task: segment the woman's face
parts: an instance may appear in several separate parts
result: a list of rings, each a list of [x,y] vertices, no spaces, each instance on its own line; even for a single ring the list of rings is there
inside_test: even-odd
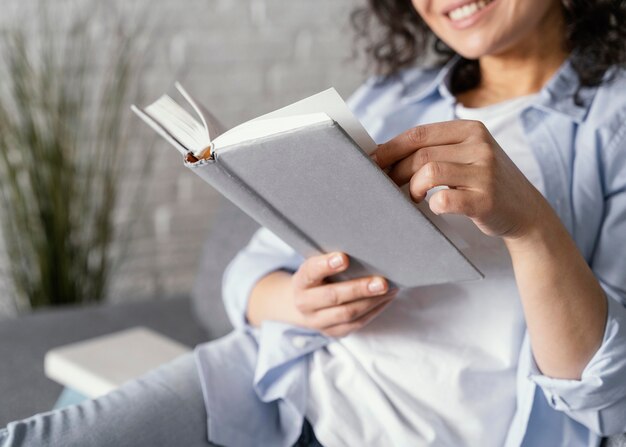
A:
[[[466,58],[475,59],[485,55],[495,55],[509,50],[524,42],[527,37],[543,33],[547,26],[559,26],[562,14],[559,0],[412,0],[414,7],[433,32],[451,48]]]

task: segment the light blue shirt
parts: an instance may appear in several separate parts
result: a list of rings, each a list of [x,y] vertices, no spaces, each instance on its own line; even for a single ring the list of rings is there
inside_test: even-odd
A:
[[[596,88],[583,88],[574,102],[579,79],[567,61],[540,92],[539,99],[522,112],[520,117],[525,134],[539,164],[545,184],[545,197],[556,211],[605,291],[608,301],[608,316],[602,345],[586,366],[580,380],[554,379],[541,374],[534,361],[527,333],[520,352],[517,376],[517,408],[508,432],[506,446],[598,446],[600,437],[626,432],[626,77],[619,71],[613,81]],[[308,354],[333,340],[314,331],[270,321],[255,329],[246,324],[245,313],[249,294],[259,279],[278,268],[295,271],[304,259],[267,229],[261,228],[229,264],[223,276],[223,297],[228,314],[237,330],[222,339],[198,346],[195,351],[207,409],[209,439],[216,443],[229,446],[291,446],[299,436],[306,406]],[[453,118],[455,100],[448,87],[454,60],[441,69],[411,69],[403,71],[398,78],[383,82],[373,77],[350,98],[349,105],[376,141],[381,143],[418,124],[449,120]]]

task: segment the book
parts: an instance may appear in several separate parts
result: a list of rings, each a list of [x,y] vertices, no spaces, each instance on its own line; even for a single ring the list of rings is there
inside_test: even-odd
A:
[[[133,328],[56,348],[47,352],[44,361],[44,370],[47,377],[89,398],[96,398],[117,388],[125,382],[135,378],[190,351],[188,347],[147,328],[141,327]]]
[[[175,83],[181,98],[180,103],[166,94],[144,108],[133,105],[132,110],[180,152],[185,166],[204,180],[260,224],[267,228],[304,257],[335,251],[345,252],[351,259],[348,269],[329,278],[331,282],[376,274],[386,277],[391,285],[405,288],[483,278],[478,270],[434,221],[434,215],[413,202],[369,156],[377,145],[335,89],[331,88],[239,125],[228,130],[180,85]]]

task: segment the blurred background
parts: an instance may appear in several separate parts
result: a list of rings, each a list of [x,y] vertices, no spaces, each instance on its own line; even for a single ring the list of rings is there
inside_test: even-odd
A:
[[[3,62],[0,90],[6,123],[3,128],[5,161],[2,188],[6,192],[2,207],[4,237],[0,243],[0,320],[29,312],[32,307],[106,300],[112,302],[168,299],[189,294],[196,273],[201,247],[214,222],[218,194],[182,166],[179,154],[127,112],[132,101],[144,105],[170,89],[177,79],[228,127],[334,85],[346,99],[364,79],[363,62],[353,56],[353,38],[348,19],[358,0],[183,0],[120,0],[101,2],[90,0],[3,0],[0,21]],[[27,117],[56,114],[66,117],[65,123],[30,122]],[[73,199],[68,189],[87,189],[92,188],[88,199]],[[68,172],[74,172],[72,187],[68,187]],[[77,236],[62,236],[70,227]],[[58,277],[68,275],[67,283],[59,284]],[[38,165],[28,165],[28,160],[38,158]]]

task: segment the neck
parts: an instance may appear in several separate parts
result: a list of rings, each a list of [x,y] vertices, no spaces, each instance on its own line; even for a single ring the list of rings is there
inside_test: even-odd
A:
[[[482,107],[510,99],[539,92],[550,79],[566,59],[568,54],[563,45],[563,38],[565,31],[565,24],[561,13],[558,10],[556,14],[550,14],[536,27],[520,39],[518,43],[503,51],[493,54],[483,56],[479,58],[480,76],[480,82],[477,87],[458,95],[459,102],[468,107]]]

